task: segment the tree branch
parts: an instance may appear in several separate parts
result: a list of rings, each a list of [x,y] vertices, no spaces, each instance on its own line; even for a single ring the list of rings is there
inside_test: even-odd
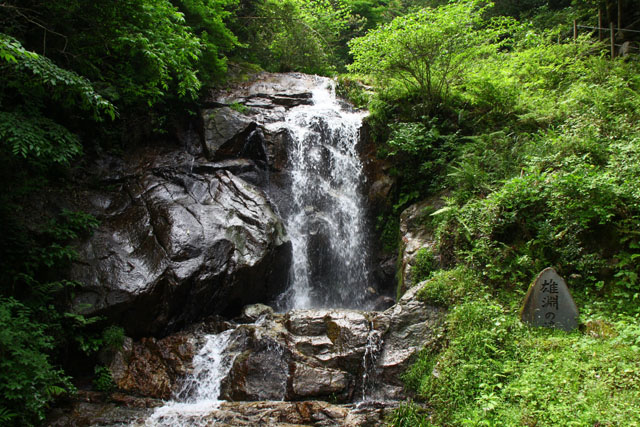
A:
[[[45,31],[43,42],[43,55],[45,54],[46,48],[46,33],[48,32],[56,35],[62,37],[65,41],[64,45],[61,52],[64,53],[68,44],[68,39],[65,35],[46,27],[44,23],[36,18],[32,18],[23,12],[24,11],[35,12],[29,9],[22,8],[4,3],[0,3],[0,8],[3,8],[12,10],[18,15],[30,23],[37,26]]]

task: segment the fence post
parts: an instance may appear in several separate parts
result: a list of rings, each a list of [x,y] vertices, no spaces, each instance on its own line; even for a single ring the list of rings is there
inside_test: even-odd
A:
[[[578,32],[577,21],[578,20],[573,20],[573,36],[574,42],[577,38]]]
[[[600,7],[598,10],[598,29],[599,41],[602,41],[603,37],[602,36],[602,10]]]
[[[611,59],[612,61],[615,57],[615,37],[614,26],[613,22],[610,22],[610,34],[611,54]]]
[[[621,30],[622,28],[622,11],[621,0],[618,0],[617,4],[618,6],[618,29]]]

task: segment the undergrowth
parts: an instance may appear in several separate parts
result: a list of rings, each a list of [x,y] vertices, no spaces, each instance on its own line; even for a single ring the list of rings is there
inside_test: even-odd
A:
[[[397,161],[400,196],[425,199],[446,190],[446,206],[430,215],[436,241],[433,255],[439,256],[441,270],[434,270],[427,258],[419,262],[420,298],[430,304],[447,307],[446,333],[438,348],[424,350],[403,379],[422,405],[408,404],[397,410],[389,421],[391,425],[582,426],[640,426],[640,186],[640,65],[637,58],[612,61],[602,54],[602,46],[586,38],[558,43],[558,31],[538,32],[524,24],[497,52],[478,56],[451,87],[447,101],[428,107],[432,114],[426,118],[412,101],[420,97],[400,86],[382,89],[370,104],[372,128],[387,154]],[[526,326],[519,321],[519,309],[531,280],[543,269],[551,265],[566,279],[580,310],[580,329],[570,333]]]

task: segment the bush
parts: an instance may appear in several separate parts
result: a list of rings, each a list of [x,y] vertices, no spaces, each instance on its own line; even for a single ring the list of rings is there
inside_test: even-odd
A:
[[[433,273],[430,278],[421,285],[421,289],[418,293],[418,298],[426,303],[448,307],[452,307],[465,302],[487,295],[487,291],[486,286],[479,281],[474,271],[465,266],[460,265],[450,271],[440,270]]]
[[[429,248],[420,248],[416,254],[411,269],[411,277],[412,285],[416,285],[429,277],[436,268],[437,266],[437,261],[431,249]]]
[[[425,417],[425,410],[412,402],[408,402],[408,403],[400,405],[391,415],[387,421],[390,427],[426,427],[431,425]]]
[[[112,325],[104,329],[102,333],[102,347],[108,349],[113,350],[117,350],[121,348],[124,343],[125,337],[125,333],[123,328],[119,326]]]
[[[17,425],[36,425],[44,418],[47,406],[57,395],[74,390],[69,379],[61,370],[54,367],[47,354],[54,348],[53,338],[47,334],[47,326],[37,321],[31,310],[14,299],[0,297],[0,356],[0,419],[10,420]]]
[[[376,79],[380,87],[390,87],[417,93],[422,103],[422,108],[425,113],[433,112],[439,103],[447,101],[451,85],[462,79],[469,64],[476,59],[497,48],[497,38],[514,25],[512,21],[501,19],[494,22],[483,22],[482,15],[486,8],[476,1],[462,1],[434,8],[424,8],[417,12],[398,17],[391,22],[368,32],[365,36],[351,40],[350,47],[355,61],[348,67],[350,71],[368,74]]]
[[[94,370],[95,375],[93,381],[93,385],[96,390],[109,393],[114,390],[116,386],[114,382],[110,371],[107,367],[103,366],[96,366]]]

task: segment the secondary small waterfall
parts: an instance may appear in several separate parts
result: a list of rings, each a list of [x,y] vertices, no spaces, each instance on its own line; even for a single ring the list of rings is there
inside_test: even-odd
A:
[[[292,139],[289,155],[289,171],[291,179],[291,199],[289,205],[282,209],[287,231],[294,247],[289,291],[283,296],[282,308],[344,307],[364,308],[368,288],[367,253],[367,230],[363,196],[361,192],[363,181],[363,166],[356,148],[364,114],[346,109],[335,97],[335,83],[331,79],[317,77],[317,85],[313,91],[313,104],[289,109],[283,122],[269,124],[271,129],[286,128]]]
[[[232,366],[234,357],[225,352],[230,341],[233,330],[228,330],[218,334],[205,336],[203,345],[193,360],[193,371],[185,380],[182,389],[173,400],[161,407],[156,409],[146,421],[144,425],[148,427],[157,426],[190,426],[209,425],[203,417],[218,407],[221,401],[219,400],[222,380]]]

